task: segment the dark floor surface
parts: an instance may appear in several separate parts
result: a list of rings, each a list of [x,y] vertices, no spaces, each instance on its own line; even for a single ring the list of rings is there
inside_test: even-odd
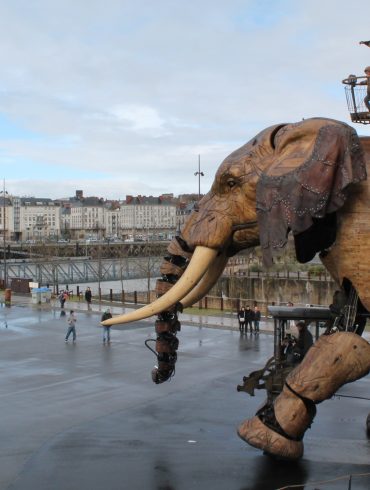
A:
[[[314,424],[305,437],[305,455],[299,463],[276,461],[244,443],[236,434],[236,427],[243,419],[251,417],[265,398],[260,391],[254,399],[236,391],[236,387],[249,372],[262,367],[272,352],[272,335],[240,336],[238,332],[232,331],[184,326],[179,334],[180,344],[176,375],[171,381],[159,386],[153,384],[149,375],[156,359],[144,345],[144,339],[154,337],[152,324],[147,322],[112,333],[112,345],[103,346],[97,315],[81,312],[77,314],[77,344],[63,343],[67,324],[60,311],[14,306],[0,311],[0,397],[1,415],[0,460],[0,489],[25,490],[98,490],[135,489],[162,490],[218,489],[233,490],[266,490],[307,483],[304,488],[349,489],[348,475],[353,474],[352,490],[370,489],[370,442],[365,433],[365,418],[370,409],[370,401],[354,398],[336,397],[319,405]],[[341,394],[370,398],[370,376],[342,388]],[[336,479],[331,484],[322,482]]]

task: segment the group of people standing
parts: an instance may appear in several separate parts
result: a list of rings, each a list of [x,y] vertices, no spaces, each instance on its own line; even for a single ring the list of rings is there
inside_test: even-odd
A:
[[[65,305],[65,302],[70,298],[70,294],[72,294],[67,290],[63,290],[65,291],[61,291],[58,297],[60,303],[60,307],[63,309]],[[84,295],[88,310],[91,310],[92,296],[92,292],[90,287],[87,287],[87,288]]]
[[[77,338],[76,329],[76,325],[77,319],[74,311],[70,310],[67,320],[68,328],[64,339],[66,343],[71,335],[74,344]],[[61,317],[65,315],[64,307],[65,303],[69,298],[69,294],[68,290],[61,292],[58,297],[60,304],[61,310]],[[87,309],[91,311],[92,295],[91,287],[87,287],[85,293],[85,300],[87,305]],[[104,327],[103,334],[103,344],[110,344],[110,327]],[[109,308],[102,314],[101,321],[108,320],[108,318],[113,318]]]
[[[70,313],[67,318],[68,329],[65,338],[65,342],[69,342],[68,341],[71,334],[72,336],[73,343],[75,343],[77,338],[76,331],[76,323],[77,319],[73,310],[70,310]],[[62,291],[59,297],[60,305],[62,310],[61,312],[61,316],[65,316],[64,307],[66,301],[69,297],[68,291]],[[91,310],[92,298],[92,292],[90,287],[87,287],[84,295],[88,310]],[[104,326],[103,333],[103,344],[107,343],[109,344],[111,340],[110,335],[110,327]],[[102,314],[101,321],[103,321],[113,317],[109,308]]]
[[[238,316],[239,328],[240,332],[244,332],[247,333],[249,327],[250,333],[255,333],[255,334],[259,333],[260,328],[259,328],[261,317],[261,313],[257,304],[252,311],[249,305],[244,306],[238,312]]]

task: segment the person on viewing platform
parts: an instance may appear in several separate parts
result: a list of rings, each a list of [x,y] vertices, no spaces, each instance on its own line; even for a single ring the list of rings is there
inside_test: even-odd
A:
[[[370,66],[367,66],[364,70],[367,79],[362,81],[357,84],[362,85],[367,85],[367,94],[364,99],[364,102],[369,112],[370,112]]]

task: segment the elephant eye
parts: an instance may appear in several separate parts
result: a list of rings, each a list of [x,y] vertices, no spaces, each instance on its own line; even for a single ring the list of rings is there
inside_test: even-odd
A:
[[[227,181],[227,184],[229,188],[233,188],[236,184],[236,182],[233,178],[229,178]]]

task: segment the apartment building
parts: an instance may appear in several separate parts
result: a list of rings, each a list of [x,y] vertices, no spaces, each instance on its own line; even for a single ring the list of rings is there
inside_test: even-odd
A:
[[[135,233],[139,231],[144,233],[156,230],[167,231],[176,229],[176,205],[172,195],[153,197],[139,196],[135,197],[131,196],[126,196],[125,202],[121,203],[120,210],[120,217],[121,229],[123,234]]]
[[[6,240],[10,240],[14,233],[13,216],[13,207],[10,198],[5,193],[5,197],[0,195],[0,234],[1,240],[4,240],[4,234]]]
[[[31,238],[40,240],[57,237],[60,231],[60,207],[57,203],[50,199],[44,198],[26,197],[28,198],[12,198],[12,236],[16,239],[26,240]]]
[[[68,222],[69,232],[71,238],[79,239],[88,238],[93,236],[100,239],[105,237],[106,231],[106,209],[104,205],[104,200],[96,197],[86,197],[86,198],[70,200],[69,205],[66,209],[70,210],[65,215],[65,221]]]
[[[109,205],[105,210],[105,229],[106,237],[121,237],[121,216],[120,207],[116,205]]]
[[[61,210],[61,232],[64,237],[77,240],[90,238],[101,239],[111,236],[118,236],[119,228],[119,204],[115,201],[108,201],[102,198],[94,197],[83,197],[83,190],[77,190],[74,197],[60,200]]]
[[[77,191],[74,197],[56,200],[33,197],[0,196],[0,238],[5,236],[6,240],[24,241],[29,240],[43,240],[65,238],[79,240],[89,238],[103,239],[113,237],[124,238],[133,234],[137,235],[160,234],[164,237],[169,237],[179,226],[190,211],[191,206],[178,205],[177,201],[171,193],[157,197],[149,196],[127,196],[124,202],[110,201],[95,197],[83,197],[83,191]]]

